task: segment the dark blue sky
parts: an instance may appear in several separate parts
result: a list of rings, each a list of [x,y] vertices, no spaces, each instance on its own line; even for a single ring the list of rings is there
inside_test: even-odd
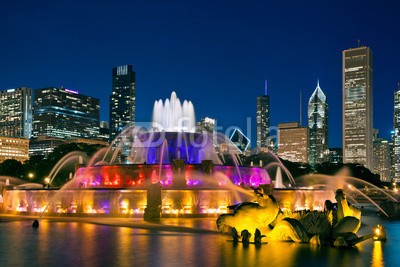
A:
[[[246,117],[252,117],[252,143],[255,143],[255,128],[256,96],[263,94],[264,80],[268,80],[271,109],[271,126],[276,126],[279,122],[299,121],[299,91],[303,96],[303,124],[306,124],[306,104],[319,78],[321,87],[327,96],[329,103],[329,142],[331,147],[341,146],[342,122],[341,51],[356,46],[359,38],[362,44],[371,47],[374,55],[374,127],[379,129],[382,137],[388,138],[393,124],[393,94],[400,79],[400,4],[396,1],[346,1],[264,1],[239,0],[221,1],[216,0],[112,1],[99,0],[85,1],[39,1],[0,0],[0,90],[23,86],[38,88],[49,86],[64,86],[83,94],[101,98],[101,120],[108,120],[108,99],[111,92],[111,69],[117,65],[132,64],[137,74],[137,121],[150,121],[154,100],[167,98],[174,89],[181,99],[189,99],[194,103],[197,119],[206,116],[217,118],[219,125],[225,127],[238,126],[246,133]]]

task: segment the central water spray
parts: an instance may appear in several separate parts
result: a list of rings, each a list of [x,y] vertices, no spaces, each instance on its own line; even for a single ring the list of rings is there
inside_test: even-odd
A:
[[[191,132],[195,132],[195,114],[193,105],[191,101],[184,100],[182,105],[174,90],[171,94],[170,99],[166,99],[164,103],[161,99],[157,101],[155,101],[153,109],[152,127],[161,131]]]

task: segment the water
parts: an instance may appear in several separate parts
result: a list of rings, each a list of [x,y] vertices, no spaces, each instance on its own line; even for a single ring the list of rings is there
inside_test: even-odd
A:
[[[367,240],[350,249],[341,249],[303,244],[280,242],[272,242],[261,246],[236,244],[226,241],[231,238],[216,232],[215,218],[199,219],[162,219],[161,224],[146,223],[140,220],[136,221],[132,219],[80,219],[83,220],[92,220],[109,225],[92,224],[83,222],[79,222],[80,218],[74,218],[71,222],[69,218],[43,219],[38,230],[31,227],[32,219],[17,221],[13,218],[3,217],[0,223],[0,266],[351,266],[398,266],[400,262],[398,254],[398,245],[400,241],[400,221],[386,222],[377,217],[367,217],[363,216],[363,225],[358,234],[368,234],[376,224],[383,223],[387,229],[388,241],[384,243]]]
[[[191,101],[184,100],[182,104],[181,103],[175,92],[172,92],[170,99],[166,99],[164,104],[162,100],[155,101],[153,109],[153,120],[152,126],[160,130],[171,131],[193,131],[195,128],[195,114],[193,105]]]

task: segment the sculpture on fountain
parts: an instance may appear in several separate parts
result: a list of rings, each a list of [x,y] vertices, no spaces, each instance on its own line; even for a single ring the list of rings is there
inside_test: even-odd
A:
[[[247,232],[252,233],[259,231],[270,241],[283,241],[306,242],[319,245],[324,244],[330,244],[339,247],[343,247],[352,246],[362,241],[372,237],[372,235],[358,237],[356,233],[360,227],[361,223],[361,212],[347,201],[346,195],[342,189],[337,190],[335,196],[337,203],[333,203],[328,200],[325,203],[325,207],[324,211],[317,211],[303,210],[292,212],[284,212],[279,209],[279,204],[272,195],[268,195],[263,192],[261,187],[261,191],[256,190],[257,203],[243,203],[236,206],[232,214],[221,214],[217,220],[217,226],[219,231],[227,234]],[[248,235],[242,238],[248,239]],[[234,239],[238,239],[238,236],[234,237]]]

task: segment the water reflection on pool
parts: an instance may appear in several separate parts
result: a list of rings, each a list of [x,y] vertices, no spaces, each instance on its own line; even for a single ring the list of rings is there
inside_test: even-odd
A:
[[[400,222],[384,222],[387,229],[388,239],[387,243],[375,242],[369,240],[349,249],[340,249],[301,244],[278,242],[266,244],[261,246],[236,244],[227,241],[229,237],[217,233],[188,231],[180,232],[166,228],[161,229],[139,229],[99,225],[77,222],[59,222],[43,220],[38,229],[33,229],[30,221],[17,221],[0,223],[0,266],[155,266],[297,266],[301,265],[332,266],[395,266],[400,263],[397,246],[400,242]],[[178,226],[200,228],[211,230],[215,223],[215,219],[181,219],[162,222]],[[369,233],[376,224],[382,222],[379,218],[364,218],[364,226],[359,230],[359,235]]]

